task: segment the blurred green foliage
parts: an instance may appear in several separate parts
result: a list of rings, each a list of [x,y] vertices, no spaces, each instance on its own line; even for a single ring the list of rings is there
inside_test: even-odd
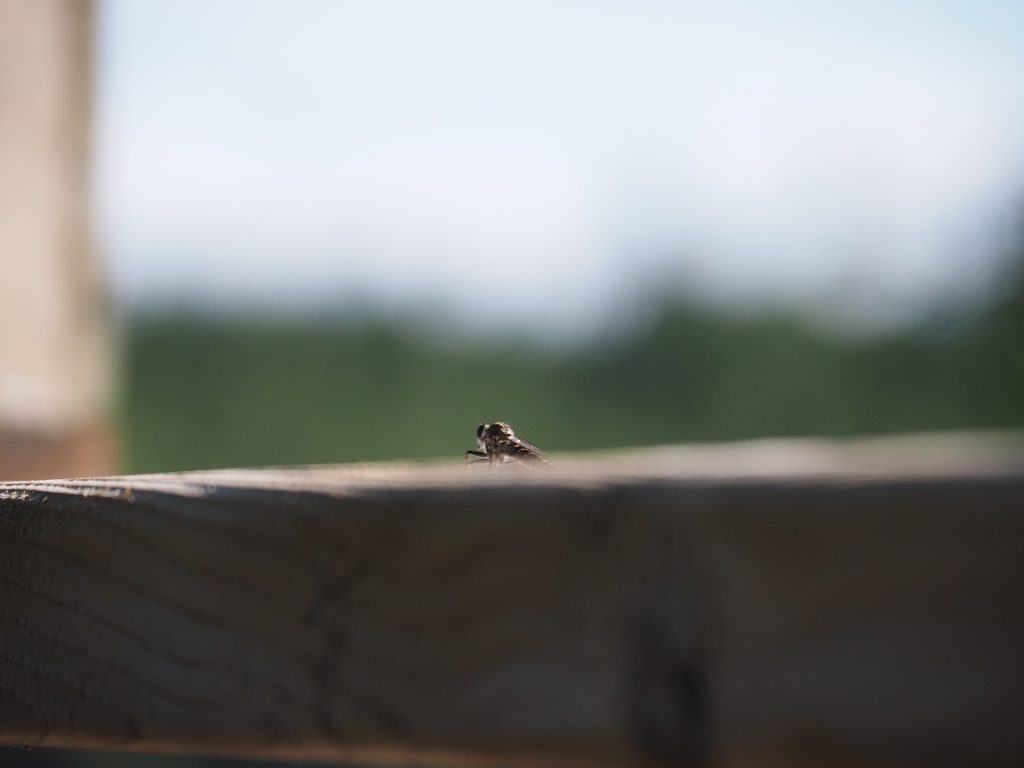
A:
[[[1024,423],[1024,273],[1017,270],[988,308],[968,318],[931,318],[913,327],[868,337],[830,334],[790,314],[731,315],[681,304],[666,304],[649,325],[616,339],[563,350],[522,341],[484,342],[424,333],[408,324],[363,318],[229,317],[177,312],[131,316],[127,322],[122,422],[128,472],[429,457],[457,457],[473,446],[475,425],[481,421],[504,420],[549,451],[783,435],[848,435],[922,430],[1021,427]]]

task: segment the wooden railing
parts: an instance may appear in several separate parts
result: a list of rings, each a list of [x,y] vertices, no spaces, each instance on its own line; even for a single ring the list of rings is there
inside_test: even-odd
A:
[[[457,765],[997,766],[1024,765],[1024,444],[1012,437],[770,442],[555,459],[552,468],[473,468],[443,464],[392,465],[225,471],[0,485],[0,743],[324,758],[383,763]]]

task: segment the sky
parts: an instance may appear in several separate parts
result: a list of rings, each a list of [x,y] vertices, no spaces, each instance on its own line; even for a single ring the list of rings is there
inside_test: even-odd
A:
[[[830,2],[525,0],[511,4],[470,0],[280,0],[106,0],[100,5],[95,176],[98,239],[119,304],[178,301],[280,309],[371,304],[390,311],[419,306],[480,329],[577,335],[607,325],[654,294],[675,294],[738,306],[793,302],[853,324],[899,322],[946,299],[970,297],[987,286],[1024,206],[1024,3],[989,1]]]

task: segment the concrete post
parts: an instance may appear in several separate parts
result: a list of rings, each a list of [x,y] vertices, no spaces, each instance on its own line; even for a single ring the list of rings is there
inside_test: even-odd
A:
[[[109,317],[101,272],[91,247],[89,225],[92,31],[93,7],[91,0],[0,0],[0,477],[17,478],[105,473],[114,469],[114,443],[108,421],[113,380]]]

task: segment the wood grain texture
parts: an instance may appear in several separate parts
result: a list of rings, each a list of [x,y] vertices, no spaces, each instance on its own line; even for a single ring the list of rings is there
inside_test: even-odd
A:
[[[979,437],[850,443],[782,442],[644,451],[605,457],[563,457],[550,469],[471,470],[447,464],[244,470],[0,485],[0,743],[197,751],[440,765],[1017,765],[1024,762],[1024,453],[1018,438]]]

